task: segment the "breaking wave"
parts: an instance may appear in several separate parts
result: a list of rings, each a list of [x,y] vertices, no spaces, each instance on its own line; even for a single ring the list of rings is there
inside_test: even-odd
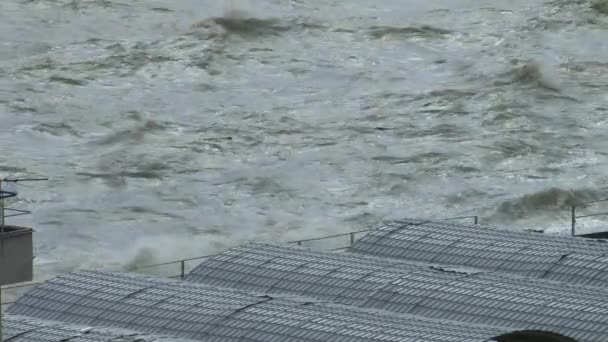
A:
[[[602,198],[600,191],[588,190],[568,190],[557,188],[551,188],[546,190],[524,195],[516,199],[501,203],[492,217],[496,219],[522,219],[557,211],[563,211],[574,205],[584,207],[585,202],[597,200]]]
[[[554,74],[550,72],[546,66],[534,61],[529,62],[518,65],[511,70],[501,75],[503,77],[507,79],[505,80],[496,81],[496,85],[518,84],[522,84],[553,91],[560,91],[560,86],[558,81]]]
[[[118,262],[125,271],[134,271],[143,266],[184,258],[185,256],[196,257],[220,252],[244,242],[237,239],[220,235],[210,234],[193,236],[189,239],[167,235],[161,236],[152,236],[145,238],[138,239],[133,247],[118,258]],[[178,263],[164,267],[159,267],[146,270],[146,272],[163,276],[174,276],[180,273],[180,269]],[[202,261],[198,259],[184,265],[189,269]],[[171,248],[166,248],[166,246],[171,246]]]
[[[49,134],[55,136],[59,136],[70,135],[75,137],[79,137],[81,136],[80,132],[73,127],[69,124],[65,122],[58,123],[42,123],[35,126],[32,129],[39,132]]]
[[[93,142],[93,144],[100,145],[112,145],[126,143],[137,143],[142,142],[146,134],[149,133],[161,131],[165,129],[168,125],[152,120],[147,120],[141,124],[135,127],[119,131],[111,134],[105,137],[100,139]]]
[[[303,29],[314,29],[323,28],[323,25],[308,22],[299,18],[295,18],[287,20],[283,20],[275,18],[267,18],[265,19],[254,17],[243,11],[237,10],[232,10],[227,12],[223,16],[209,18],[192,25],[192,29],[214,29],[219,28],[222,30],[220,34],[229,35],[231,34],[245,37],[275,36],[288,31]]]
[[[381,39],[389,37],[409,38],[414,37],[422,37],[429,38],[440,37],[451,33],[451,31],[426,25],[423,25],[418,27],[412,26],[403,27],[385,26],[373,26],[369,28],[369,34],[373,37],[377,39]]]

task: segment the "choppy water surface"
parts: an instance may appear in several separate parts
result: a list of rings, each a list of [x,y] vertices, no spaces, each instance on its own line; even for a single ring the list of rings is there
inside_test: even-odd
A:
[[[0,7],[0,175],[47,175],[52,181],[21,189],[21,200],[13,205],[35,209],[34,217],[13,221],[35,225],[39,273],[57,272],[71,268],[158,261],[213,252],[250,240],[286,240],[346,231],[405,216],[432,217],[479,214],[486,223],[517,228],[547,228],[555,233],[568,229],[568,203],[608,197],[608,159],[608,17],[593,9],[588,1],[484,1],[478,0],[392,1],[262,0],[249,3],[195,0],[164,1],[103,0],[3,0]],[[601,217],[584,224],[602,225]]]

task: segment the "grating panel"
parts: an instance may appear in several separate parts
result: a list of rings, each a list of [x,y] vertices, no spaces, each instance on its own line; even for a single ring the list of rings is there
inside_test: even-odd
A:
[[[49,321],[44,321],[22,316],[5,316],[3,319],[3,337],[5,341],[16,342],[126,342],[192,342],[194,341],[181,338],[173,338],[143,334],[128,330],[101,328],[93,328],[86,326],[81,326]]]
[[[460,266],[451,267],[407,262],[395,259],[385,259],[350,253],[319,252],[291,246],[255,243],[235,248],[230,251],[231,258],[222,258],[221,262],[211,259],[202,263],[187,276],[186,281],[254,291],[259,288],[264,279],[252,275],[264,273],[265,268],[275,269],[275,265],[286,264],[297,260],[301,267],[284,271],[274,279],[274,285],[266,290],[271,294],[299,294],[298,286],[305,286],[307,296],[323,300],[362,307],[466,322],[519,328],[549,330],[579,338],[583,341],[597,341],[608,335],[608,290],[585,287],[495,272],[481,271]],[[314,269],[335,269],[321,278],[311,277]],[[250,268],[251,260],[265,260],[256,268]],[[251,276],[234,277],[234,273]],[[216,272],[223,269],[231,271]],[[575,324],[577,319],[582,324]]]
[[[431,262],[466,266],[519,274],[534,278],[542,278],[584,285],[608,287],[608,277],[603,276],[608,273],[608,243],[582,238],[563,237],[534,233],[491,229],[486,227],[456,224],[443,221],[425,221],[408,219],[386,225],[372,231],[355,242],[350,251],[354,253],[424,262]],[[408,237],[416,237],[416,244],[411,246]]]
[[[171,334],[180,337],[219,342],[240,341],[320,341],[369,342],[391,340],[406,342],[423,341],[433,342],[454,341],[458,342],[487,341],[512,329],[467,324],[385,312],[324,303],[302,297],[259,295],[139,275],[103,272],[78,272],[56,278],[27,293],[8,309],[11,314],[45,318],[49,317],[70,323],[78,320],[80,316],[73,313],[83,307],[95,308],[103,312],[90,318],[88,324],[96,326],[112,326],[150,333]],[[65,303],[61,294],[75,288],[79,289],[92,286],[96,289],[80,301]],[[125,305],[125,301],[137,299],[139,304]],[[109,295],[106,299],[93,295],[102,292]],[[283,272],[295,272],[292,268]],[[312,289],[315,285],[306,285]]]

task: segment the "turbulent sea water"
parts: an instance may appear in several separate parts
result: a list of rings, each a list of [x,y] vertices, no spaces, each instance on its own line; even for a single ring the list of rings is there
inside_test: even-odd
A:
[[[74,269],[149,263],[216,252],[249,240],[282,241],[361,229],[398,217],[443,217],[479,214],[483,223],[514,229],[545,229],[552,233],[567,233],[569,222],[568,205],[608,197],[608,17],[589,1],[492,0],[374,1],[290,0],[229,1],[183,0],[2,0],[0,6],[0,177],[46,175],[49,182],[19,186],[20,197],[10,205],[34,210],[34,215],[9,222],[35,226],[36,263],[38,277]],[[604,225],[602,217],[581,221],[582,229]]]

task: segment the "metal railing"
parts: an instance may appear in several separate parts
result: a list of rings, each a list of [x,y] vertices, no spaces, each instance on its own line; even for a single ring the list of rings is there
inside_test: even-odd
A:
[[[188,266],[189,263],[206,259],[219,255],[221,253],[215,253],[196,257],[188,258],[165,262],[141,266],[127,267],[125,271],[135,272],[139,272],[153,269],[157,270],[151,274],[158,275],[161,273],[163,277],[183,280],[188,272],[196,266]],[[313,242],[325,241],[338,238],[348,237],[348,245],[323,249],[327,251],[336,251],[345,250],[353,246],[359,234],[368,233],[376,228],[337,234],[315,238],[311,238],[291,241],[286,242],[286,244],[295,244],[299,246],[303,246],[308,243]],[[12,290],[22,288],[32,287],[44,283],[42,282],[31,282],[29,283],[3,287],[2,291],[6,292]],[[443,219],[447,221],[458,220],[472,219],[475,225],[479,224],[479,216],[462,216]],[[161,272],[163,268],[168,266],[171,267],[177,266],[178,271]],[[14,301],[0,303],[0,307],[7,306],[14,303]]]
[[[5,199],[13,198],[17,196],[17,192],[13,190],[8,190],[3,188],[3,183],[11,183],[16,184],[20,182],[28,182],[47,181],[49,178],[16,178],[12,179],[8,178],[1,179],[0,177],[0,232],[4,232],[5,222],[5,218],[27,215],[31,213],[31,211],[27,210],[8,208],[5,205]],[[12,214],[5,214],[6,211],[14,213]]]
[[[348,237],[348,244],[324,249],[322,250],[331,251],[336,251],[345,250],[351,247],[355,242],[358,235],[369,232],[376,228],[368,229],[344,233],[335,234],[321,237],[287,241],[286,244],[295,244],[299,246],[304,246],[306,243],[324,241],[346,237]],[[142,266],[132,268],[130,271],[138,272],[142,270],[151,269],[173,265],[179,268],[179,273],[171,273],[165,277],[172,278],[184,279],[187,272],[190,269],[187,264],[188,262],[206,259],[218,255],[219,253],[207,255],[191,258],[165,262],[161,263]],[[479,216],[475,215],[470,216],[462,216],[443,219],[447,221],[460,220],[472,220],[475,225],[479,224]]]
[[[353,232],[336,234],[317,238],[312,238],[292,241],[288,241],[287,244],[296,244],[299,246],[303,246],[303,243],[310,242],[323,241],[343,237],[349,237],[350,242],[348,246],[335,247],[328,250],[344,250],[351,247],[354,243],[356,239],[356,235],[361,233],[365,233],[370,231],[374,229],[367,229],[365,230],[355,231]]]
[[[188,272],[186,271],[192,268],[187,267],[189,262],[202,260],[210,258],[219,254],[220,253],[215,253],[217,254],[212,254],[189,258],[171,261],[160,263],[134,267],[132,268],[128,268],[127,271],[138,272],[144,270],[156,268],[157,269],[161,267],[175,265],[179,267],[179,273],[170,273],[169,275],[165,275],[165,277],[174,279],[178,279],[183,280]]]
[[[601,212],[593,213],[582,215],[576,215],[577,205],[571,205],[571,235],[576,237],[576,227],[577,219],[581,218],[585,218],[601,216],[608,216],[608,212]],[[588,207],[590,205],[595,205],[595,204],[608,202],[608,199],[601,199],[599,200],[595,200],[581,203],[580,206],[584,207]]]
[[[454,217],[443,219],[446,221],[454,220],[469,219],[473,219],[474,224],[477,225],[479,224],[479,216],[477,215],[473,215],[471,216],[466,216]]]

